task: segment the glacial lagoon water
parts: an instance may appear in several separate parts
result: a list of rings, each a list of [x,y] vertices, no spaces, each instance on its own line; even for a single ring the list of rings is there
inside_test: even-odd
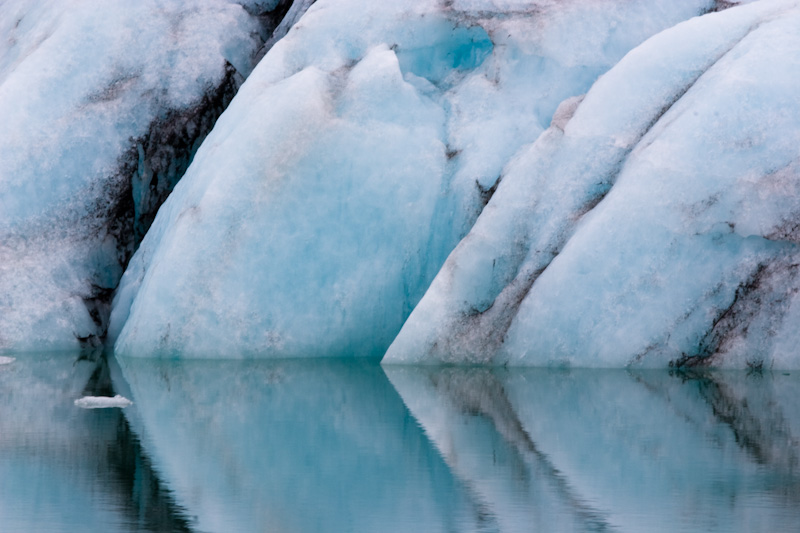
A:
[[[71,354],[17,355],[13,363],[0,366],[0,532],[380,532],[607,531],[612,532],[795,531],[800,517],[800,372],[697,372],[455,368],[451,367],[384,367],[362,360],[244,361],[189,361],[122,359],[100,364]],[[119,393],[134,402],[125,409],[80,409],[73,402],[84,395],[111,396]]]

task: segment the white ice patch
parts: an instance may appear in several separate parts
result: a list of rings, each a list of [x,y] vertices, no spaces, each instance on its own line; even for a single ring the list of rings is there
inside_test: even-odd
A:
[[[12,357],[4,356],[0,356],[0,365],[7,365],[12,363],[17,360],[16,359]]]
[[[121,395],[117,395],[113,397],[91,396],[86,396],[75,400],[74,404],[78,407],[85,409],[112,408],[126,408],[134,403]]]

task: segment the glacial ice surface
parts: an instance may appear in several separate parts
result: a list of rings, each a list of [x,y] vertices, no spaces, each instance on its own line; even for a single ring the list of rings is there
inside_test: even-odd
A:
[[[715,2],[695,0],[567,2],[482,0],[369,2],[320,0],[269,50],[202,145],[188,171],[162,209],[124,275],[114,300],[109,335],[118,353],[135,356],[228,357],[248,356],[382,355],[458,240],[465,235],[492,193],[509,158],[544,132],[561,100],[585,93],[597,78],[652,34],[712,8]]]
[[[192,5],[176,0],[134,2],[10,0],[0,3],[0,122],[4,126],[0,142],[0,350],[72,349],[82,340],[103,335],[107,319],[110,291],[115,288],[138,237],[144,233],[156,208],[185,168],[195,148],[251,67],[252,57],[263,43],[259,14],[278,2],[210,0]]]
[[[764,0],[686,21],[655,36],[636,48],[593,85],[584,98],[566,100],[555,114],[551,127],[506,165],[502,182],[470,232],[456,247],[388,351],[384,363],[439,362],[573,366],[663,366],[798,367],[796,320],[800,319],[798,225],[800,218],[800,128],[800,4],[795,0]]]

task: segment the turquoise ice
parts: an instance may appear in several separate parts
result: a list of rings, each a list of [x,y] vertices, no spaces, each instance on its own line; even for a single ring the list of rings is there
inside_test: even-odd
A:
[[[800,110],[795,97],[800,86],[800,9],[796,1],[762,1],[693,19],[661,33],[632,51],[594,84],[584,98],[564,101],[550,128],[509,163],[497,191],[468,235],[458,244],[383,359],[386,363],[439,362],[570,366],[652,366],[708,364],[751,368],[796,366],[797,229],[799,173]]]

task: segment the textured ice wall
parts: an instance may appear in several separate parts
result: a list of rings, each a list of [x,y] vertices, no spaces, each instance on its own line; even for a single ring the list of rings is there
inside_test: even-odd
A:
[[[800,107],[795,96],[800,88],[800,9],[797,1],[765,0],[685,22],[646,41],[600,79],[582,100],[564,101],[549,130],[506,167],[504,180],[472,230],[455,249],[386,355],[385,362],[474,362],[499,364],[604,366],[710,364],[740,367],[796,367],[800,362],[792,346],[797,346],[797,222],[800,215]]]
[[[240,2],[216,0],[194,4],[170,0],[131,2],[9,0],[0,5],[0,118],[4,128],[0,140],[0,350],[69,348],[104,333],[110,291],[116,286],[126,263],[153,218],[158,207],[187,166],[195,150],[252,66],[252,58],[277,22],[264,10],[287,7],[276,2]]]
[[[560,100],[586,91],[597,77],[653,33],[713,7],[714,2],[693,0],[569,2],[422,1],[376,2],[322,0],[314,5],[282,40],[267,53],[197,154],[194,163],[161,212],[123,278],[114,303],[110,336],[119,336],[115,349],[129,355],[246,356],[382,355],[455,244],[466,233],[492,193],[505,164],[518,148],[535,140],[547,126]]]

